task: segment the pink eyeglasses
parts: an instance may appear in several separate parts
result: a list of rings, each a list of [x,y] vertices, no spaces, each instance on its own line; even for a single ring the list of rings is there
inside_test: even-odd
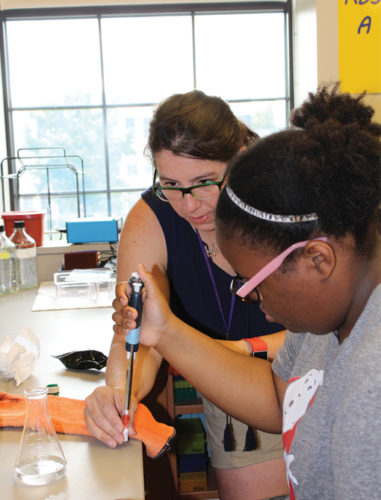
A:
[[[295,243],[289,247],[263,267],[262,269],[246,282],[244,282],[244,279],[237,276],[232,280],[231,289],[230,287],[232,293],[244,299],[248,295],[255,290],[257,286],[276,270],[279,268],[287,256],[297,249],[305,246],[310,241],[319,240],[327,242],[329,240],[325,237],[320,237]],[[237,282],[244,283],[241,287],[237,287]],[[257,300],[259,300],[259,295],[257,291]]]

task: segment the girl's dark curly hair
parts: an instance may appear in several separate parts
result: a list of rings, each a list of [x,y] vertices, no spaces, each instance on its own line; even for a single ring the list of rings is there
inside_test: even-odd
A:
[[[258,135],[237,119],[226,102],[219,97],[209,96],[197,89],[184,94],[176,94],[169,97],[158,106],[150,123],[148,144],[147,149],[152,155],[164,149],[169,150],[176,154],[191,156],[197,158],[228,162],[243,146],[251,143],[257,139]]]
[[[249,205],[266,212],[285,215],[296,215],[314,213],[318,215],[318,221],[288,224],[265,221],[248,214],[232,203],[224,188],[221,194],[217,208],[217,226],[229,237],[238,234],[252,246],[259,242],[281,250],[295,242],[324,234],[339,238],[347,234],[353,234],[359,252],[370,257],[376,240],[375,235],[381,201],[381,125],[370,122],[375,111],[361,102],[363,97],[353,97],[348,94],[340,94],[337,83],[331,90],[325,87],[310,95],[304,104],[293,112],[291,122],[294,127],[261,139],[233,161],[230,167],[228,183],[235,194]]]

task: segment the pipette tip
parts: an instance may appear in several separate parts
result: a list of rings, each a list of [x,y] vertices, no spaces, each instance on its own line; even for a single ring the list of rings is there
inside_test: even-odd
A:
[[[124,438],[124,442],[127,442],[128,440],[128,426],[130,421],[130,417],[128,413],[124,413],[122,416],[122,420],[124,427],[123,434]]]
[[[128,442],[128,427],[124,428],[123,432],[124,442]]]

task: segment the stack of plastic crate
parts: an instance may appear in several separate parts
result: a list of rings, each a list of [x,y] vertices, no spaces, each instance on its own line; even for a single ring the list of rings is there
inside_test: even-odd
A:
[[[195,388],[187,381],[183,377],[179,375],[173,375],[174,394],[174,398],[175,404],[178,403],[191,402],[196,401],[198,396]]]
[[[179,481],[180,492],[201,491],[206,490],[207,486],[207,464],[206,437],[204,428],[201,419],[197,417],[195,418],[177,418],[176,421],[177,446]]]

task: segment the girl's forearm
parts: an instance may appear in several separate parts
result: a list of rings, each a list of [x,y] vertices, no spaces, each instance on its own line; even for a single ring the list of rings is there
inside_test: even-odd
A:
[[[156,346],[160,354],[198,390],[215,404],[229,414],[257,428],[270,432],[281,432],[281,413],[270,363],[264,360],[243,356],[195,330],[172,314]]]

